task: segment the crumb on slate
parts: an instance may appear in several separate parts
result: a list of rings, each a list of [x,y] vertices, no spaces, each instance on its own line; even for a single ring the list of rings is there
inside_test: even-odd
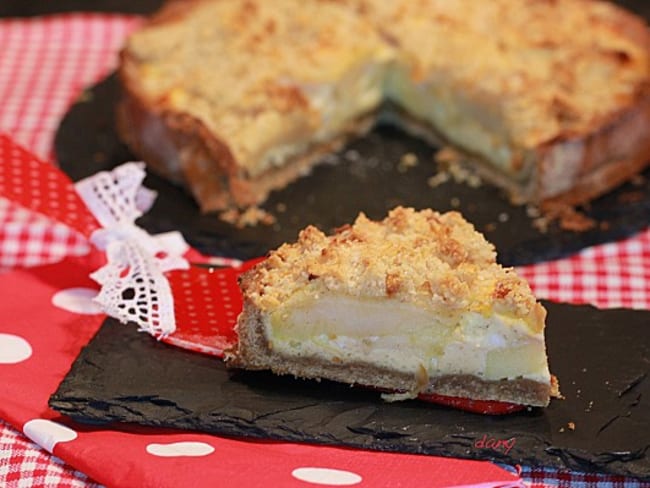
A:
[[[430,187],[435,187],[452,179],[457,183],[464,183],[472,188],[479,188],[482,184],[482,179],[474,168],[470,167],[463,163],[466,157],[453,148],[446,146],[434,154],[434,159],[440,169],[436,174],[429,178],[427,182]]]
[[[418,158],[415,154],[408,152],[410,153],[406,153],[401,157],[397,167],[398,172],[403,173],[407,171],[410,168],[417,166],[419,162]]]
[[[219,214],[220,219],[233,225],[238,228],[253,227],[259,224],[268,225],[273,225],[276,221],[275,216],[260,208],[255,206],[251,206],[242,211],[239,209],[230,209]]]

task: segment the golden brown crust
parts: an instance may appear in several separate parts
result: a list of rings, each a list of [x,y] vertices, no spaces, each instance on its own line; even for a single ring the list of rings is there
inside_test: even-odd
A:
[[[471,110],[465,116],[493,129],[493,137],[503,138],[510,154],[504,162],[483,164],[481,169],[494,182],[506,188],[514,200],[539,202],[550,199],[579,204],[606,192],[645,167],[650,159],[650,143],[647,135],[650,122],[650,32],[643,21],[616,6],[593,0],[563,0],[550,3],[528,0],[518,9],[501,9],[493,4],[485,8],[486,23],[494,12],[506,12],[505,27],[498,30],[499,43],[486,36],[486,47],[497,52],[501,41],[504,59],[518,67],[521,53],[513,49],[522,44],[533,53],[542,53],[532,65],[551,70],[548,78],[510,69],[504,60],[503,76],[499,78],[499,55],[484,57],[497,63],[488,72],[498,76],[469,76],[483,82],[463,85],[462,71],[445,74],[453,65],[436,65],[418,42],[420,16],[407,15],[416,5],[406,2],[402,5],[371,0],[352,0],[319,5],[337,20],[346,9],[369,49],[403,50],[410,66],[412,84],[440,75],[442,86],[457,83]],[[213,113],[205,107],[190,110],[174,101],[188,94],[173,83],[159,93],[141,80],[149,66],[138,54],[147,51],[130,45],[123,51],[120,77],[125,88],[125,101],[120,111],[121,134],[137,153],[149,160],[154,167],[190,188],[205,211],[261,203],[271,189],[280,188],[309,168],[318,159],[311,155],[339,144],[334,136],[306,143],[317,132],[322,108],[316,108],[309,92],[319,81],[282,83],[267,79],[250,89],[251,111],[245,118],[261,110],[259,103],[266,103],[269,110],[258,131],[249,121],[241,127],[254,131],[243,146],[234,144],[236,138],[223,128],[221,108]],[[247,51],[259,54],[281,28],[255,0],[233,4],[242,12],[234,13],[240,29],[256,29],[258,16],[261,30],[241,34]],[[191,18],[193,10],[216,2],[208,0],[174,1],[153,17],[148,25],[157,28],[178,25]],[[280,145],[293,137],[302,143],[300,154],[281,155],[293,169],[280,169],[271,162],[267,169],[253,170],[270,140]],[[453,4],[431,1],[417,7],[421,12],[433,12],[429,21],[460,32],[466,29],[469,36],[477,34],[467,25],[460,25]],[[306,61],[320,67],[335,52],[344,52],[343,38],[330,31],[318,40],[315,58]],[[462,148],[488,159],[502,149],[475,152],[451,131],[447,138]],[[265,131],[278,126],[286,127],[286,135],[270,135],[268,141],[249,142]],[[169,140],[161,144],[151,140],[152,125]],[[366,51],[360,50],[346,69],[353,70]],[[461,34],[449,45],[464,50]],[[347,75],[334,71],[326,76],[338,80]],[[375,39],[371,25],[378,25]],[[375,55],[383,63],[384,53]],[[417,47],[411,53],[408,42]],[[593,93],[588,91],[593,78]],[[503,108],[505,115],[495,117]]]
[[[537,201],[561,202],[573,205],[583,203],[593,199],[616,187],[644,169],[650,162],[650,144],[648,140],[650,133],[650,83],[639,90],[632,104],[611,115],[607,123],[597,126],[586,136],[572,138],[570,134],[566,134],[540,148],[540,164],[538,175]],[[571,154],[571,156],[552,157],[554,152]]]

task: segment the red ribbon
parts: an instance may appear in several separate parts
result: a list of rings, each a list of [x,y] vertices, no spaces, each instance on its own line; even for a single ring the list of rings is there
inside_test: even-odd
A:
[[[235,323],[242,306],[242,299],[237,283],[238,276],[260,260],[254,260],[237,267],[219,268],[194,264],[187,270],[177,270],[164,273],[171,285],[174,302],[174,311],[177,328],[175,332],[162,340],[176,346],[195,351],[221,356],[224,349],[236,344]],[[77,193],[71,179],[55,166],[41,160],[29,151],[19,146],[4,134],[0,134],[0,195],[24,207],[70,227],[89,239],[93,232],[101,228],[100,224],[88,209]],[[208,260],[195,250],[190,250],[188,254],[201,261]]]
[[[89,238],[93,231],[99,229],[100,225],[95,218],[87,209],[84,203],[76,192],[70,178],[54,166],[39,159],[29,151],[17,145],[6,135],[0,133],[0,195],[24,207],[64,224]]]

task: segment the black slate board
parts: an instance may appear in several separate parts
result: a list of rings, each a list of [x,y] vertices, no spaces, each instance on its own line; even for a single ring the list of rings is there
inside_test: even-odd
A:
[[[191,245],[207,254],[224,255],[246,259],[263,255],[285,242],[294,241],[300,229],[312,223],[327,232],[353,220],[360,210],[375,219],[383,218],[389,209],[401,205],[445,211],[456,208],[494,243],[501,263],[510,266],[528,264],[565,256],[591,245],[620,239],[646,228],[650,220],[650,169],[644,173],[645,179],[635,185],[629,184],[594,202],[585,213],[604,225],[585,232],[564,231],[554,224],[545,234],[534,227],[524,207],[512,207],[496,188],[486,185],[474,189],[465,183],[450,182],[431,189],[426,180],[436,172],[433,160],[434,147],[392,127],[379,127],[367,136],[354,142],[333,158],[339,163],[320,165],[308,176],[273,194],[263,207],[279,218],[275,225],[238,229],[221,221],[215,214],[201,214],[190,195],[153,174],[144,184],[160,192],[155,206],[139,223],[152,233],[179,229]],[[135,158],[118,139],[114,129],[114,108],[119,96],[119,87],[114,75],[87,90],[81,101],[72,106],[60,124],[55,141],[55,150],[61,168],[75,180]],[[417,155],[420,164],[400,173],[398,162],[403,155],[410,152]],[[279,204],[287,207],[285,212],[277,212]],[[457,208],[452,203],[453,199],[459,202]]]
[[[78,421],[94,423],[127,422],[151,426],[198,430],[225,435],[340,445],[370,449],[493,460],[499,462],[626,475],[650,480],[650,312],[626,310],[598,310],[592,307],[545,303],[548,310],[547,345],[552,370],[559,378],[564,400],[554,400],[549,407],[502,417],[482,416],[415,401],[383,403],[377,393],[325,381],[321,383],[274,376],[265,372],[227,372],[220,360],[168,346],[110,318],[81,354],[49,403],[52,408]],[[510,452],[481,447],[480,439],[516,440]],[[568,428],[569,421],[576,425],[573,431]]]

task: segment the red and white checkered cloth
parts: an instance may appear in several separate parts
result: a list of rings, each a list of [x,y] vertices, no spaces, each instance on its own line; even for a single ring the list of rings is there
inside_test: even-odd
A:
[[[118,50],[127,34],[139,24],[139,17],[117,15],[77,13],[30,19],[0,19],[0,108],[0,132],[4,132],[42,158],[52,161],[53,136],[60,119],[73,100],[77,98],[85,87],[98,81],[115,66]],[[650,229],[630,239],[588,249],[572,257],[553,262],[519,268],[520,273],[529,280],[538,297],[574,303],[591,303],[601,307],[627,307],[650,309]],[[89,250],[84,239],[61,224],[53,226],[45,218],[36,216],[0,198],[0,268],[56,261],[65,255],[83,255]],[[0,421],[0,486],[94,486],[86,476],[42,450],[4,422]],[[630,479],[560,472],[548,469],[532,469],[523,467],[522,475],[531,486],[638,487],[650,485]]]
[[[650,230],[646,229],[633,237],[619,242],[606,244],[586,249],[570,258],[518,268],[519,274],[528,280],[537,297],[562,302],[578,304],[588,303],[603,308],[622,307],[640,309],[650,309]]]
[[[94,483],[84,474],[67,465],[57,457],[51,456],[38,446],[0,419],[0,486],[7,487],[36,487],[85,488],[97,487],[101,486]]]

